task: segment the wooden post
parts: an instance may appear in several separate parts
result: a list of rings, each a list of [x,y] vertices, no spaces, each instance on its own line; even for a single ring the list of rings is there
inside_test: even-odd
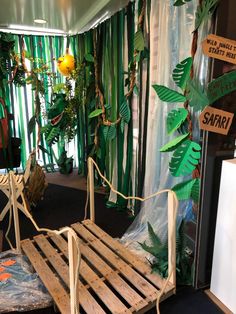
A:
[[[91,219],[94,223],[95,221],[95,212],[94,195],[94,168],[93,161],[91,157],[89,157],[88,160],[88,170],[89,188],[90,206],[90,221]]]
[[[176,231],[176,204],[176,200],[175,195],[173,191],[169,191],[168,194],[168,275],[171,274],[170,279],[171,285],[172,283],[175,287],[176,285],[176,235],[175,237]]]
[[[77,314],[77,310],[78,297],[77,293],[78,293],[76,285],[76,276],[78,276],[76,270],[78,262],[78,252],[76,244],[71,231],[68,231],[68,247],[69,267],[69,273],[70,293],[70,300],[71,314]]]
[[[20,237],[19,218],[18,214],[17,197],[17,188],[14,176],[14,174],[11,170],[9,174],[10,188],[10,197],[11,205],[13,209],[14,225],[15,232],[15,236],[16,248],[18,252],[21,252],[20,241]]]

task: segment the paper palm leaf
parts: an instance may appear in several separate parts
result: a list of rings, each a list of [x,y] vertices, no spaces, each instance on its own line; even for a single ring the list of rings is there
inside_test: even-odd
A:
[[[189,105],[192,107],[195,112],[198,111],[203,110],[209,103],[208,97],[207,96],[202,87],[201,87],[199,82],[195,80],[190,80],[187,85],[188,92],[187,96],[186,96],[189,101]]]
[[[100,109],[96,109],[90,113],[88,117],[91,118],[98,116],[103,113],[103,110],[99,108]]]
[[[160,152],[168,152],[173,151],[186,139],[189,135],[189,133],[187,133],[185,134],[180,136],[171,141],[163,146],[160,150]]]
[[[201,148],[199,144],[195,142],[188,140],[184,142],[175,151],[169,164],[169,168],[172,175],[175,176],[182,176],[190,174],[196,167],[199,162],[200,156],[200,152]]]
[[[143,51],[145,46],[143,34],[141,30],[139,30],[135,33],[134,38],[134,48],[139,51]]]
[[[186,101],[186,97],[183,95],[173,90],[161,85],[153,85],[153,87],[155,90],[157,94],[162,101],[171,102],[184,102]]]
[[[115,125],[111,125],[109,128],[107,135],[107,140],[111,140],[115,138],[116,136],[116,126]]]
[[[198,203],[199,202],[200,188],[200,179],[196,179],[196,180],[192,188],[191,194],[191,198],[193,199],[195,203]]]
[[[122,118],[123,118],[124,122],[126,122],[128,124],[130,120],[131,116],[131,114],[129,106],[127,99],[125,99],[120,107],[119,113]]]
[[[172,76],[173,79],[178,87],[180,87],[183,91],[185,88],[186,84],[190,77],[190,73],[193,60],[192,57],[190,57],[180,62],[173,71]]]
[[[197,30],[204,21],[208,19],[211,14],[213,14],[214,11],[219,1],[220,0],[204,0],[201,5],[198,6],[195,19],[195,30]]]
[[[180,6],[185,4],[186,3],[192,1],[190,0],[176,0],[174,4],[174,6]]]
[[[178,200],[186,200],[191,198],[192,190],[192,189],[194,185],[197,180],[198,179],[193,179],[186,181],[176,185],[171,189],[176,193]]]
[[[171,134],[180,127],[182,123],[186,120],[188,113],[188,111],[187,110],[183,108],[178,108],[180,109],[175,109],[170,112],[167,117],[167,130],[168,134]]]

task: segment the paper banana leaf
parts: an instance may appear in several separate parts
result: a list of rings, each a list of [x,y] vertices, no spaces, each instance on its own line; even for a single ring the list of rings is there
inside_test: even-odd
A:
[[[171,134],[178,129],[181,125],[186,119],[188,115],[188,111],[184,108],[178,108],[180,109],[175,109],[170,112],[169,113],[167,117],[167,130],[168,134]]]
[[[168,152],[173,151],[189,136],[189,133],[187,133],[185,134],[180,136],[174,139],[163,146],[160,150],[160,152]]]
[[[178,93],[178,92],[161,85],[153,85],[153,87],[155,90],[157,94],[162,101],[171,102],[184,102],[186,101],[186,97],[182,94]]]
[[[186,96],[189,101],[189,105],[192,107],[195,112],[198,111],[202,111],[209,103],[208,97],[207,96],[200,84],[197,80],[189,80],[187,85],[187,89],[188,91],[187,96]]]
[[[129,106],[127,99],[125,99],[120,107],[119,113],[122,118],[123,118],[124,122],[126,122],[128,124],[130,120],[131,116],[131,114]]]
[[[187,81],[188,81],[190,77],[190,73],[192,65],[193,60],[192,57],[190,57],[180,62],[173,71],[172,76],[173,79],[178,87],[179,87],[183,90],[185,89]]]
[[[176,193],[178,200],[187,200],[191,198],[192,190],[192,189],[194,185],[197,181],[197,179],[193,179],[186,181],[178,184],[173,187],[172,190]]]
[[[200,151],[201,151],[201,147],[198,143],[188,140],[182,143],[175,151],[173,155],[169,164],[169,169],[172,175],[176,177],[179,176],[183,176],[193,173],[191,172],[195,169],[199,162],[199,160],[201,156]]]

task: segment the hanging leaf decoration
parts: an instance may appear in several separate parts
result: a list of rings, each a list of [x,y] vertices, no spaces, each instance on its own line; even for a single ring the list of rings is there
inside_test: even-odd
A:
[[[109,128],[107,136],[107,140],[113,140],[116,136],[116,126],[115,125],[111,125]]]
[[[180,87],[183,91],[185,88],[186,84],[190,77],[190,73],[192,65],[193,60],[192,57],[190,57],[180,62],[173,71],[172,76],[173,79],[178,87]]]
[[[194,185],[197,181],[197,179],[192,179],[187,181],[177,184],[171,189],[176,193],[178,200],[186,200],[190,198],[191,198],[192,190],[192,189]]]
[[[195,19],[195,31],[199,28],[201,24],[205,22],[214,12],[218,4],[219,0],[204,0],[201,5],[198,6]]]
[[[168,143],[163,146],[160,150],[160,152],[168,152],[173,151],[189,136],[189,133],[187,133],[185,134],[180,136],[174,139]]]
[[[123,118],[122,120],[121,118],[120,127],[122,134],[124,133],[125,122]]]
[[[191,194],[191,198],[193,199],[195,203],[199,203],[200,187],[200,180],[201,179],[197,178],[192,188]]]
[[[34,116],[36,115],[32,116],[28,123],[28,129],[30,134],[34,131],[36,124],[36,116]]]
[[[128,124],[130,120],[131,116],[131,114],[129,106],[127,99],[125,99],[122,104],[121,104],[119,113],[122,118],[123,118],[124,122]]]
[[[88,62],[94,62],[94,58],[92,54],[85,54],[84,59]]]
[[[200,156],[201,147],[198,143],[188,140],[182,143],[175,151],[169,164],[169,168],[172,175],[176,177],[177,176],[182,176],[190,174],[196,167],[199,162]]]
[[[186,101],[186,97],[183,95],[173,90],[161,85],[153,85],[153,87],[155,90],[157,94],[160,99],[161,100],[167,102],[184,102]]]
[[[167,130],[168,134],[171,134],[178,129],[181,125],[186,119],[188,115],[188,110],[187,110],[184,108],[178,108],[180,109],[175,109],[170,112],[169,113],[167,117]]]
[[[174,6],[181,6],[187,3],[188,2],[193,1],[191,0],[176,0],[176,3],[175,1]]]
[[[99,109],[96,109],[90,113],[88,117],[91,118],[98,116],[103,113],[103,111],[100,107]]]
[[[138,50],[139,51],[143,51],[145,46],[144,37],[142,31],[140,29],[135,33],[134,38],[134,49]]]
[[[189,105],[192,107],[195,112],[198,111],[203,110],[209,103],[208,97],[207,96],[200,84],[201,83],[196,80],[189,80],[187,86],[187,96],[186,96],[189,101]]]
[[[107,139],[108,132],[109,130],[109,126],[105,125],[101,126],[102,128],[102,132],[105,142]]]

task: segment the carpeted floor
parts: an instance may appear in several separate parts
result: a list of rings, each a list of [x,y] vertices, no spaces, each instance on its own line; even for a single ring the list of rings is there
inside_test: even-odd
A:
[[[86,192],[71,188],[59,186],[54,184],[49,184],[45,194],[44,198],[33,211],[33,216],[39,226],[58,229],[63,226],[83,220],[84,215],[84,209],[86,197]],[[177,295],[168,299],[161,304],[161,314],[199,314],[217,314],[223,313],[207,296],[203,291],[196,291],[190,287],[178,287],[177,291]],[[114,237],[118,237],[122,235],[132,221],[125,212],[120,212],[115,209],[105,208],[105,200],[103,194],[95,194],[96,214],[96,223],[104,230]],[[31,237],[37,233],[27,218],[20,214],[21,234],[22,239]],[[53,308],[46,309],[28,312],[30,313],[45,314],[51,314],[55,313]],[[0,227],[5,233],[8,223],[8,219],[5,218]],[[6,200],[4,195],[0,194],[0,208],[3,208]],[[7,241],[3,241],[3,248],[4,250],[8,249]],[[156,313],[155,309],[148,312],[149,313]],[[11,238],[13,239],[13,234],[11,234]]]

